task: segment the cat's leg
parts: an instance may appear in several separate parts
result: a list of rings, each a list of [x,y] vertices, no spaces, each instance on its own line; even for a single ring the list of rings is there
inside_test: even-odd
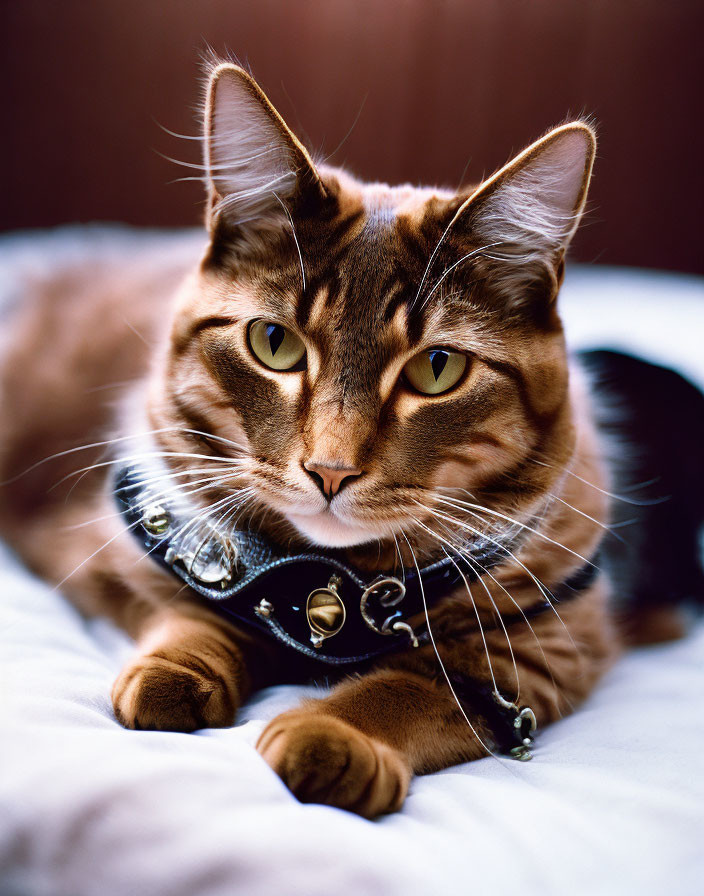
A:
[[[252,670],[253,664],[249,657],[256,649],[252,639],[197,606],[182,605],[178,608],[168,608],[148,618],[138,639],[136,652],[120,673],[111,692],[116,717],[125,727],[187,732],[206,727],[226,727],[232,725],[238,708],[254,687],[256,675]]]
[[[90,502],[74,501],[57,506],[37,520],[13,526],[14,543],[35,570],[59,587],[86,616],[107,616],[134,638],[137,647],[113,686],[112,697],[116,718],[127,727],[190,732],[201,727],[226,727],[232,724],[239,706],[252,690],[265,684],[278,664],[272,646],[254,634],[246,633],[211,612],[176,579],[149,559],[125,529],[108,495]]]
[[[460,709],[443,675],[432,648],[420,648],[364,675],[341,682],[326,698],[309,702],[274,719],[262,733],[257,749],[301,801],[332,804],[369,817],[398,809],[404,800],[412,774],[429,772],[486,755],[496,744],[492,723],[464,698]],[[565,627],[555,618],[543,618],[533,626],[537,637],[525,630],[510,634],[521,688],[517,701],[534,709],[539,726],[559,718],[586,696],[615,653],[615,645],[599,594],[586,594],[576,603],[591,602],[586,610],[573,605],[562,614]],[[465,678],[471,692],[471,682],[492,685],[482,639],[471,638],[461,643],[438,643],[438,649],[448,674]],[[516,699],[516,676],[505,636],[497,631],[487,633],[487,649],[498,688],[504,697]]]

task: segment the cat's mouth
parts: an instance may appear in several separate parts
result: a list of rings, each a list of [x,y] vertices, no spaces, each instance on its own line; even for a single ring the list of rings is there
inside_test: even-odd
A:
[[[316,545],[323,547],[350,547],[365,544],[391,535],[400,528],[389,521],[358,520],[350,519],[349,513],[344,520],[328,506],[318,513],[308,514],[288,511],[285,516],[301,535]]]

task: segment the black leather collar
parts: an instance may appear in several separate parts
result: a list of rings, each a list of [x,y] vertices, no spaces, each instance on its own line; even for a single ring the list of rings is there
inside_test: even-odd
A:
[[[318,662],[334,666],[351,666],[368,661],[394,650],[423,644],[430,640],[424,613],[464,581],[476,582],[479,570],[490,570],[515,550],[520,536],[507,544],[487,541],[473,548],[472,556],[477,565],[472,567],[458,555],[444,558],[421,569],[406,569],[401,573],[369,577],[347,564],[337,552],[317,551],[287,555],[258,534],[245,530],[228,531],[226,537],[205,521],[191,519],[176,507],[151,500],[148,476],[134,466],[120,470],[114,485],[115,497],[130,529],[148,554],[205,599],[215,611],[266,632],[281,643]],[[502,620],[507,626],[552,609],[552,602],[568,600],[582,592],[595,579],[596,565],[588,563],[543,601]]]

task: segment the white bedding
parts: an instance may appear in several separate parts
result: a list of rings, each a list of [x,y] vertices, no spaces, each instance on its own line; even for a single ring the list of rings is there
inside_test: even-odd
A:
[[[679,643],[638,650],[622,659],[578,713],[541,732],[532,763],[487,759],[414,780],[403,812],[372,823],[331,808],[298,804],[252,748],[265,721],[312,689],[278,686],[251,700],[232,729],[191,735],[125,731],[113,720],[109,689],[131,644],[105,621],[84,622],[60,596],[29,575],[0,547],[0,893],[4,896],[233,896],[327,896],[331,893],[389,896],[491,894],[495,896],[594,894],[695,896],[704,892],[704,624]],[[704,285],[697,278],[596,268],[571,271],[563,295],[563,308],[573,345],[605,344],[640,351],[678,366],[704,386]],[[12,298],[16,272],[95,252],[129,253],[158,239],[167,252],[192,245],[193,236],[135,236],[125,229],[76,229],[0,239],[0,294]]]

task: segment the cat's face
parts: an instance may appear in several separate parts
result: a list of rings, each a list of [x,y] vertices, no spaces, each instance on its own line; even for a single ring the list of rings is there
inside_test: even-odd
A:
[[[585,126],[560,129],[480,189],[456,195],[448,192],[361,184],[339,170],[317,169],[246,75],[229,65],[213,73],[206,118],[207,162],[210,172],[210,247],[199,271],[186,283],[177,308],[170,349],[153,390],[151,414],[164,448],[201,455],[199,479],[210,473],[214,482],[192,492],[199,504],[213,504],[213,519],[271,524],[281,538],[296,533],[321,546],[350,546],[412,533],[417,543],[428,527],[438,534],[458,512],[457,499],[524,514],[535,508],[570,455],[573,442],[562,331],[555,307],[564,250],[583,205],[594,140]],[[497,523],[485,515],[468,522],[467,535]]]

